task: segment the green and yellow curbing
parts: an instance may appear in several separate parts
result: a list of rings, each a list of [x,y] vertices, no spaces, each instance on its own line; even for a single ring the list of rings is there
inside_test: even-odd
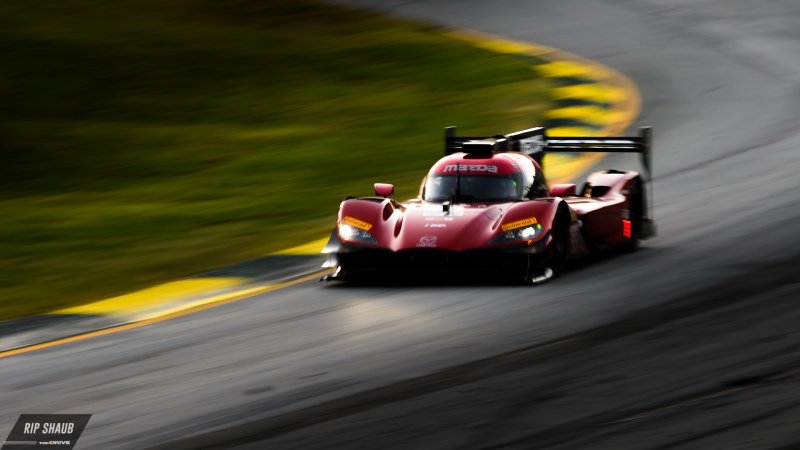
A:
[[[545,125],[550,136],[605,136],[623,133],[633,122],[639,113],[641,105],[640,95],[634,83],[619,72],[577,55],[543,45],[513,40],[471,30],[446,31],[445,35],[491,51],[519,56],[530,60],[533,72],[557,82],[550,94],[557,107],[547,112]],[[48,316],[65,316],[108,317],[113,319],[114,325],[80,331],[66,336],[4,349],[0,340],[0,358],[149,325],[251,297],[255,295],[294,285],[321,276],[326,271],[317,270],[299,273],[287,281],[271,283],[252,283],[247,277],[229,276],[205,276],[170,282],[128,294],[51,312]],[[545,163],[550,181],[554,183],[563,182],[575,177],[603,158],[603,154],[576,155],[546,155]],[[270,257],[292,257],[318,255],[329,238],[325,237],[302,245],[273,253]]]
[[[67,333],[64,337],[44,340],[39,342],[0,350],[0,359],[78,341],[138,328],[173,319],[226,304],[250,298],[256,295],[291,286],[319,277],[323,272],[303,275],[291,280],[270,285],[250,286],[223,293],[211,294],[201,299],[170,308],[162,308],[158,312],[149,315],[143,313],[122,323],[107,327],[99,327],[71,335]],[[149,301],[154,302],[159,300],[167,302],[174,301],[176,298],[165,296],[155,296]],[[169,288],[165,289],[164,295],[168,293]],[[108,301],[104,300],[96,303],[103,303]],[[94,309],[95,305],[88,308]]]

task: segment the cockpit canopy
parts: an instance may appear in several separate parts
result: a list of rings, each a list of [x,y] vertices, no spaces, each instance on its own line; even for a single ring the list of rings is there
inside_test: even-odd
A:
[[[427,177],[423,193],[423,200],[434,202],[443,202],[452,198],[462,202],[501,202],[516,201],[524,198],[523,191],[524,185],[522,173],[501,176],[469,175],[450,175],[432,174]]]
[[[424,201],[437,202],[451,201],[458,202],[511,202],[550,195],[538,164],[526,155],[518,153],[496,153],[478,157],[463,153],[457,153],[444,157],[432,167],[423,183],[420,196]]]

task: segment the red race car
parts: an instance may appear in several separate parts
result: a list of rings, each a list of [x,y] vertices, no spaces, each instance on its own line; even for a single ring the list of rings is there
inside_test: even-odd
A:
[[[589,137],[548,138],[544,128],[539,127],[495,137],[456,137],[455,127],[447,127],[445,141],[445,156],[434,164],[423,181],[418,197],[402,202],[393,200],[394,185],[379,183],[374,184],[375,196],[347,199],[341,203],[336,226],[323,252],[328,255],[324,267],[336,269],[327,279],[350,277],[375,271],[393,274],[409,270],[424,271],[491,272],[536,285],[562,273],[568,259],[581,257],[599,249],[618,247],[635,250],[640,240],[655,236],[655,226],[649,211],[646,190],[651,174],[652,127],[641,127],[639,136],[603,138]],[[579,191],[574,184],[559,184],[548,187],[542,169],[542,155],[555,152],[640,153],[645,176],[635,171],[606,170],[592,173]]]

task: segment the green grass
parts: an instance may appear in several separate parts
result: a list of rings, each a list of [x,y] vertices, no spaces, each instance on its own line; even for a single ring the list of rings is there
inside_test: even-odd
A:
[[[454,124],[471,132],[495,134],[535,124],[547,103],[546,86],[522,59],[487,52],[447,38],[429,26],[372,15],[310,1],[204,0],[44,0],[0,2],[0,234],[0,319],[30,314],[119,294],[302,243],[325,235],[333,224],[339,201],[345,196],[370,194],[373,181],[395,182],[399,197],[412,197],[425,170],[441,155],[443,126]]]

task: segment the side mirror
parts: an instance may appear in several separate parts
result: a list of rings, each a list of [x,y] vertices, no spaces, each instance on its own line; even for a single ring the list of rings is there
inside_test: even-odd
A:
[[[374,189],[376,196],[389,197],[394,195],[394,187],[392,184],[382,183],[374,183]]]
[[[551,187],[550,191],[552,196],[564,197],[565,196],[576,196],[576,184],[556,184]]]

